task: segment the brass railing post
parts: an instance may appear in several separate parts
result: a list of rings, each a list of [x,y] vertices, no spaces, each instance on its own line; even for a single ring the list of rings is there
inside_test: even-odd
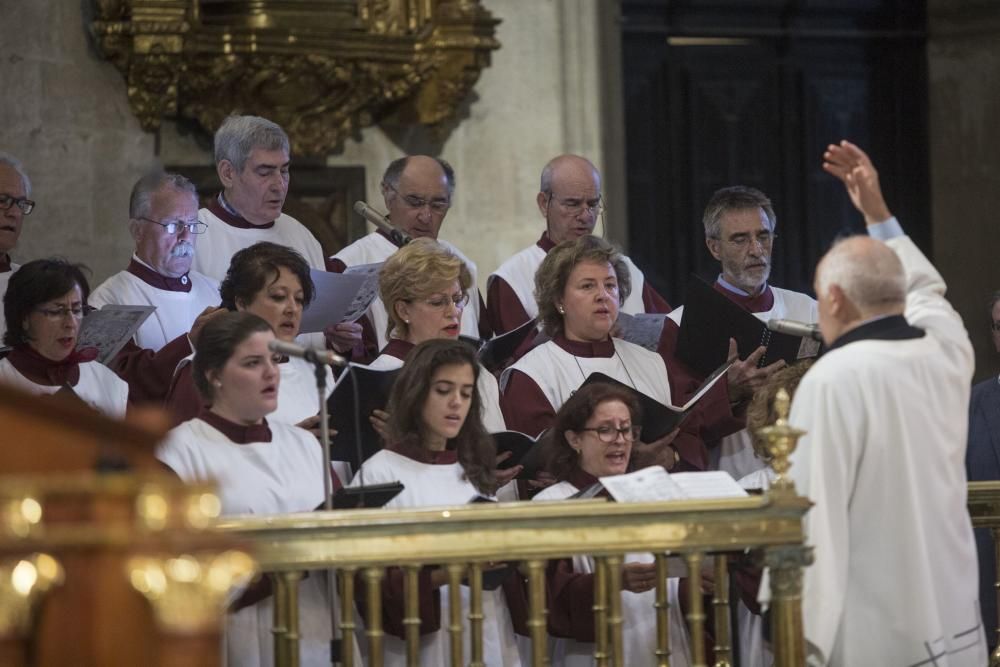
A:
[[[483,608],[482,565],[478,563],[472,563],[469,570],[470,594],[469,616],[470,630],[471,656],[470,667],[485,667],[483,651],[483,623],[484,619]]]
[[[594,558],[594,601],[595,647],[594,656],[596,667],[607,667],[609,659],[608,646],[608,620],[607,615],[609,594],[608,593],[608,577],[607,564],[605,558]]]
[[[657,579],[656,588],[656,600],[654,606],[656,610],[657,632],[657,644],[656,655],[658,667],[669,667],[670,645],[669,622],[669,592],[667,554],[656,554],[655,558]]]
[[[354,657],[354,643],[356,627],[354,621],[354,588],[356,568],[350,567],[341,567],[337,573],[341,586],[340,600],[341,604],[340,624],[341,648],[341,667],[353,667]]]
[[[689,611],[687,615],[688,625],[691,636],[692,667],[706,667],[705,626],[706,618],[701,586],[701,566],[703,555],[699,552],[692,552],[685,555],[688,572],[688,587]]]
[[[368,610],[368,618],[365,619],[366,635],[368,642],[368,667],[383,667],[383,641],[381,583],[384,573],[381,567],[365,567],[363,573],[366,590],[366,598]]]
[[[462,667],[464,662],[463,649],[462,626],[461,579],[465,566],[460,563],[451,563],[446,566],[449,584],[449,621],[448,630],[450,641],[450,659],[452,667]]]
[[[404,568],[404,596],[405,612],[403,620],[406,644],[407,662],[408,667],[420,667],[420,628],[421,620],[419,610],[419,579],[420,565],[411,565]]]
[[[729,583],[728,560],[727,555],[717,553],[714,557],[714,590],[712,603],[713,607],[715,667],[730,667],[732,663],[732,656],[729,597]]]
[[[283,571],[269,574],[274,585],[274,626],[272,630],[274,637],[274,649],[275,663],[277,667],[298,667],[299,662],[298,591],[298,587],[303,575],[300,571]]]
[[[532,559],[525,562],[528,572],[529,600],[529,618],[527,622],[532,642],[532,667],[544,667],[547,663],[547,637],[545,613],[545,560]]]
[[[802,568],[810,564],[812,560],[811,550],[803,546],[769,547],[765,553],[765,563],[770,569],[771,593],[771,616],[772,646],[775,657],[775,667],[800,667],[805,664],[805,647],[801,606],[802,582]]]
[[[616,667],[624,667],[624,650],[622,632],[622,614],[621,589],[623,557],[618,555],[606,556],[608,603],[608,631],[612,664]]]

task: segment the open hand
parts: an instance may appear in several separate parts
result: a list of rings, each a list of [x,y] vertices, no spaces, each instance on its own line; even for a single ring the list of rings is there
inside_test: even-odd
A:
[[[373,428],[380,437],[385,441],[389,440],[388,422],[390,415],[385,410],[374,409],[369,417],[370,422]]]
[[[757,389],[761,388],[767,381],[773,373],[785,367],[785,361],[780,359],[765,367],[760,368],[756,367],[766,350],[764,346],[759,347],[744,360],[740,360],[735,339],[730,338],[728,356],[728,360],[733,362],[727,373],[727,380],[730,403],[738,403],[751,398]]]
[[[884,222],[892,216],[884,200],[880,186],[878,174],[868,155],[859,147],[843,139],[839,144],[830,144],[824,154],[823,169],[843,182],[854,206],[863,214],[868,225]]]
[[[679,427],[659,439],[649,443],[637,441],[632,444],[631,459],[635,468],[641,468],[659,464],[669,471],[678,463],[679,459],[676,449],[670,446],[679,433]]]
[[[510,451],[498,453],[496,459],[496,467],[495,474],[498,485],[498,488],[505,485],[523,471],[523,466],[519,464],[503,470],[499,467],[502,462],[508,460],[514,453]]]
[[[327,327],[324,332],[327,343],[337,352],[343,354],[352,350],[362,339],[362,325],[356,322],[342,323]]]

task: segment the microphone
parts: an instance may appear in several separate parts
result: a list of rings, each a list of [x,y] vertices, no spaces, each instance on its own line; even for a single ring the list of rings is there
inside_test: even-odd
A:
[[[274,340],[268,343],[268,349],[273,352],[286,356],[300,358],[314,364],[322,364],[334,366],[347,366],[348,362],[345,358],[329,350],[308,347],[304,347],[299,345],[278,340]]]
[[[810,338],[814,340],[822,342],[822,337],[818,325],[791,320],[783,319],[770,319],[766,325],[769,330],[790,335]]]
[[[355,202],[354,207],[354,211],[363,217],[384,233],[389,236],[393,243],[401,247],[407,244],[412,240],[410,236],[390,223],[387,217],[379,213],[368,205],[366,202],[360,200]]]

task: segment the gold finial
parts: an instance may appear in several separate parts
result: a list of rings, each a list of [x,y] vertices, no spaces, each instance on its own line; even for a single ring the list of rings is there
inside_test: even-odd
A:
[[[132,586],[149,600],[153,607],[158,624],[167,631],[178,634],[196,633],[217,625],[222,617],[225,605],[231,590],[246,583],[255,572],[255,563],[249,555],[239,551],[229,551],[219,554],[182,555],[175,557],[136,556],[128,560],[127,573]]]
[[[805,431],[789,426],[788,417],[790,409],[790,398],[788,392],[782,387],[775,396],[774,407],[777,414],[777,418],[774,424],[760,429],[756,434],[766,442],[766,448],[772,459],[771,465],[776,474],[775,480],[771,483],[770,490],[772,494],[795,494],[794,483],[788,478],[787,473],[790,467],[789,457],[796,447],[799,438],[805,435]]]
[[[62,583],[64,576],[63,567],[49,554],[37,553],[22,559],[0,563],[0,637],[21,637],[27,635],[30,630],[33,609],[40,597],[53,587]]]

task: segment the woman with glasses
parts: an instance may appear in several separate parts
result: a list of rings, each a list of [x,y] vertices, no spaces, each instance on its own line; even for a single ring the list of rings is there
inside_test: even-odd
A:
[[[480,398],[477,379],[482,373],[471,348],[460,341],[429,338],[412,349],[389,397],[388,445],[364,462],[352,485],[402,482],[405,489],[386,504],[387,509],[465,504],[480,496],[492,497],[498,487],[494,470],[495,448],[480,419]],[[443,568],[427,567],[420,570],[420,666],[437,667],[458,663],[451,661],[447,624],[450,617],[447,573]],[[485,664],[491,667],[514,667],[521,664],[516,645],[512,621],[501,589],[483,591],[483,641]],[[387,667],[406,665],[403,582],[403,571],[391,567],[383,586],[384,656]],[[468,665],[470,628],[462,629],[466,643],[465,656],[459,663]],[[463,585],[461,593],[463,608],[468,606],[468,588]],[[467,607],[461,617],[468,619]]]
[[[606,241],[592,235],[558,244],[547,254],[535,276],[535,292],[539,308],[539,321],[551,340],[535,348],[501,374],[501,405],[508,428],[533,435],[539,434],[551,426],[556,412],[591,373],[600,372],[666,405],[672,404],[666,366],[661,356],[644,348],[611,336],[621,306],[630,292],[630,275],[620,253]],[[701,435],[702,421],[696,410],[684,420],[680,429],[655,442],[642,445],[637,453],[650,463],[660,463],[669,469],[702,470],[707,467],[707,452]]]
[[[535,496],[534,500],[556,500],[568,498],[598,482],[598,477],[622,474],[630,471],[632,450],[639,437],[641,414],[636,399],[628,390],[602,383],[595,383],[582,388],[569,397],[555,416],[551,431],[543,446],[546,467],[559,481]],[[549,635],[554,638],[552,665],[568,667],[594,665],[594,560],[587,555],[549,562],[546,574],[548,610],[547,619]],[[656,567],[652,554],[626,554],[621,573],[624,664],[635,667],[656,665],[656,618],[655,609]],[[690,664],[688,633],[679,605],[678,579],[667,579],[669,609],[670,665],[680,667]]]
[[[4,311],[8,326],[3,342],[12,348],[0,364],[0,381],[29,393],[39,395],[70,393],[105,415],[121,418],[125,414],[128,397],[128,385],[107,368],[96,361],[97,350],[93,348],[77,350],[77,340],[90,289],[80,267],[60,259],[40,259],[24,264],[11,278],[4,299]]]
[[[298,334],[303,310],[312,300],[314,292],[309,265],[299,253],[289,247],[268,242],[260,242],[235,253],[220,288],[222,306],[230,311],[251,313],[260,317],[270,325],[279,341],[294,342]],[[318,398],[313,364],[300,359],[291,357],[280,364],[281,382],[277,408],[271,416],[272,421],[298,425],[318,433]],[[189,364],[185,364],[178,372],[167,399],[167,406],[177,423],[193,418],[202,410],[203,399],[196,391]],[[332,372],[327,368],[327,393],[333,389]],[[193,358],[197,358],[198,341],[194,341],[196,352]]]
[[[471,274],[463,261],[448,249],[429,238],[417,238],[399,250],[384,263],[379,280],[380,297],[385,305],[389,319],[385,335],[389,342],[369,367],[379,369],[393,369],[401,367],[414,346],[431,339],[457,339],[461,330],[462,315],[469,302],[469,290],[473,288]],[[481,417],[488,433],[506,430],[499,404],[499,390],[495,376],[481,369],[478,385],[482,406]]]

